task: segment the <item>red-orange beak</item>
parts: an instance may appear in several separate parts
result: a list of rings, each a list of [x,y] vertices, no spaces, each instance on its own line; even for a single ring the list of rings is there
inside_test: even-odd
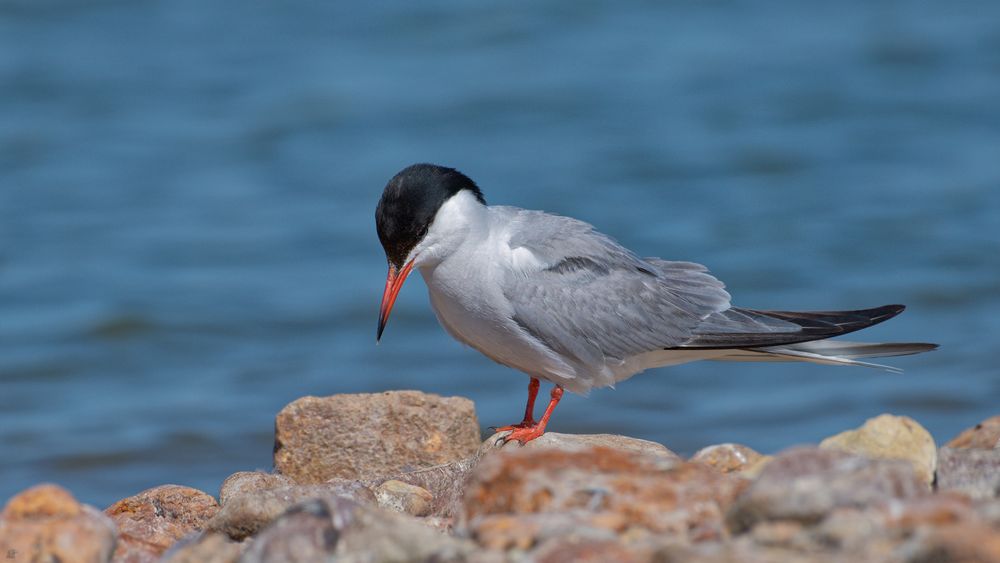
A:
[[[411,271],[414,263],[411,259],[398,273],[394,266],[390,265],[388,271],[386,283],[381,303],[377,335],[377,342],[379,342],[395,301],[400,290]]]

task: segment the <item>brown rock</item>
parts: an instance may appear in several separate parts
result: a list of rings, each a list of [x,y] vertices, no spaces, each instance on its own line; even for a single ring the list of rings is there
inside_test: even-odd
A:
[[[985,420],[981,422],[974,427],[965,430],[945,445],[948,447],[958,449],[962,448],[987,449],[995,449],[1000,448],[1000,415]]]
[[[957,449],[943,446],[939,453],[939,465],[937,475],[937,488],[941,491],[958,491],[967,495],[974,499],[988,499],[1000,497],[1000,449],[977,449],[969,448]]]
[[[306,500],[324,497],[341,497],[361,503],[375,503],[375,498],[372,492],[359,482],[353,481],[338,480],[334,482],[315,485],[302,485],[282,486],[271,489],[252,489],[240,494],[229,496],[219,512],[207,523],[206,530],[222,533],[235,540],[240,541],[256,533],[273,521],[292,506]]]
[[[852,507],[861,508],[891,499],[907,499],[925,494],[925,488],[922,482],[914,473],[912,464],[898,460],[879,460],[859,457],[845,452],[812,448],[797,448],[782,453],[764,467],[759,476],[740,497],[730,511],[727,518],[731,529],[737,532],[748,530],[761,521],[788,519],[810,525],[820,521],[826,514],[838,507]]]
[[[201,533],[184,539],[174,544],[163,556],[162,563],[237,563],[243,551],[244,544],[235,543],[226,536],[218,533]]]
[[[415,516],[425,516],[430,514],[433,502],[433,495],[424,488],[397,480],[389,480],[378,486],[374,492],[378,505],[383,508]]]
[[[277,471],[302,484],[321,483],[335,477],[353,479],[386,476],[419,468],[443,464],[471,456],[479,448],[480,432],[472,401],[458,397],[446,398],[414,391],[397,391],[377,394],[337,395],[323,398],[303,397],[286,406],[276,417],[274,462]]]
[[[225,505],[229,499],[235,496],[259,490],[267,490],[296,484],[284,475],[255,471],[239,471],[226,478],[220,488],[219,499],[219,505]]]
[[[691,542],[724,537],[723,514],[745,483],[742,479],[721,474],[702,464],[676,462],[668,458],[601,447],[568,450],[546,447],[508,449],[485,458],[473,472],[464,500],[464,520],[477,541],[488,545],[507,541],[493,536],[506,526],[500,516],[517,516],[521,522],[543,528],[563,517],[567,529],[586,528],[614,533],[625,532],[636,538],[652,534],[677,536]],[[539,531],[519,530],[534,545],[544,535]],[[508,527],[518,528],[519,522],[509,521]],[[531,515],[539,515],[543,520],[532,522]]]
[[[862,426],[854,430],[849,430],[823,440],[819,447],[823,449],[835,449],[870,458],[906,460],[912,464],[917,475],[929,489],[933,482],[937,459],[937,448],[929,432],[909,417],[884,414],[869,420]]]
[[[163,485],[145,491],[117,502],[105,510],[105,514],[112,519],[119,531],[119,540],[114,556],[118,561],[138,562],[158,560],[169,547],[188,534],[200,531],[219,510],[219,506],[214,497],[196,489],[174,485]]]
[[[115,547],[115,529],[113,523],[99,511],[92,507],[78,503],[69,492],[55,485],[43,484],[29,489],[13,497],[0,515],[0,557],[5,556],[14,561],[59,561],[64,563],[106,561],[110,559]]]
[[[739,444],[726,443],[707,447],[696,452],[691,461],[704,463],[723,473],[730,473],[743,471],[751,467],[764,457],[761,454],[750,448]]]

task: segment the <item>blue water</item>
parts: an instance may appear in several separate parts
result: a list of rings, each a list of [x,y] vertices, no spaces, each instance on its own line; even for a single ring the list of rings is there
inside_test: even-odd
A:
[[[457,166],[478,181],[490,201],[572,215],[589,221],[641,254],[700,261],[727,283],[737,304],[759,308],[828,309],[907,303],[907,313],[866,333],[871,340],[929,340],[943,344],[936,353],[891,360],[906,374],[806,365],[696,364],[647,372],[613,389],[563,400],[550,427],[555,431],[624,433],[661,442],[685,454],[712,443],[735,440],[767,452],[825,437],[885,411],[914,416],[940,441],[1000,410],[1000,6],[996,1],[803,3],[791,1],[561,2],[252,3],[214,0],[10,0],[0,3],[0,501],[37,481],[56,481],[99,507],[158,483],[181,483],[214,492],[231,471],[270,467],[273,417],[282,406],[302,395],[410,389],[474,398],[483,426],[519,420],[528,379],[453,342],[436,324],[418,275],[408,281],[380,347],[373,342],[386,265],[374,233],[373,208],[387,179],[404,165],[422,160]]]

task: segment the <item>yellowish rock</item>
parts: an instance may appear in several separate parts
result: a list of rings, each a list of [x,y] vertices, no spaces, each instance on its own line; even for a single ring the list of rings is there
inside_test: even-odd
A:
[[[933,481],[937,463],[937,450],[935,442],[929,432],[918,423],[909,417],[884,414],[869,420],[861,427],[832,436],[822,441],[819,448],[844,451],[871,458],[898,459],[910,462],[913,466],[917,476],[930,487]]]
[[[378,504],[383,508],[416,516],[426,516],[431,512],[433,501],[433,495],[424,488],[397,480],[389,480],[378,486],[374,491]]]

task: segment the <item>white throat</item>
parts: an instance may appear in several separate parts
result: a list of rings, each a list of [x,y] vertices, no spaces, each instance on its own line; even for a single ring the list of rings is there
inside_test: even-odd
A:
[[[470,190],[462,190],[450,198],[440,207],[423,239],[411,251],[407,260],[413,259],[416,267],[432,266],[447,258],[469,239],[485,236],[488,232],[488,211],[486,206],[479,202]]]

